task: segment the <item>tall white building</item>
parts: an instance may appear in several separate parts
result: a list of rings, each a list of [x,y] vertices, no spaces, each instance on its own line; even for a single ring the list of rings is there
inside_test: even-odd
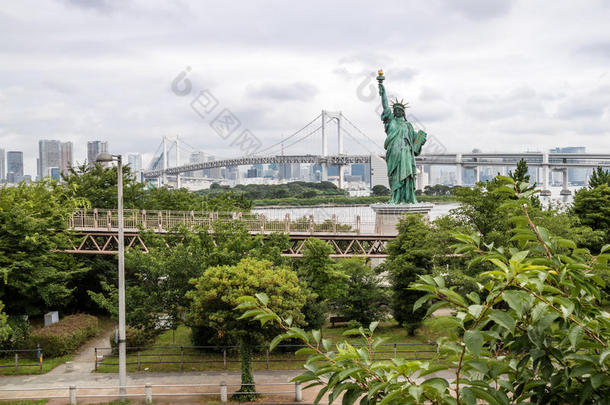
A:
[[[141,181],[142,165],[142,155],[139,153],[133,153],[127,155],[129,169],[136,180]]]
[[[5,154],[5,150],[0,148],[0,183],[2,183],[6,181],[6,167]]]
[[[50,168],[61,168],[61,142],[58,140],[40,140],[39,143],[38,171],[37,175],[39,180],[45,177],[50,177]]]
[[[72,166],[73,162],[73,146],[72,142],[61,142],[61,149],[60,170],[62,174],[66,174]]]

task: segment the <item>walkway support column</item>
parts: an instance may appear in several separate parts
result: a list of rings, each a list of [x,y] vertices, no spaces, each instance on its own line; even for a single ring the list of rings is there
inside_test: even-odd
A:
[[[549,157],[548,153],[543,153],[542,173],[543,179],[543,183],[541,192],[541,196],[550,196],[551,192],[549,186]]]
[[[568,178],[568,170],[569,169],[565,168],[562,171],[563,182],[562,183],[562,189],[560,193],[560,195],[565,196],[571,195],[571,191],[568,188],[568,183],[569,185]]]
[[[460,154],[456,154],[456,180],[457,186],[463,186],[462,173],[463,172],[462,155]]]

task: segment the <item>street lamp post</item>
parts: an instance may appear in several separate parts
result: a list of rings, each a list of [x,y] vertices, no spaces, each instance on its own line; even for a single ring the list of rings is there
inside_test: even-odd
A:
[[[121,155],[113,155],[103,152],[97,156],[97,161],[102,163],[107,162],[117,161],[117,170],[118,174],[117,183],[118,215],[118,283],[119,337],[118,341],[119,347],[119,396],[120,400],[125,400],[126,396],[126,380],[127,376],[126,367],[126,337],[125,314],[125,284],[124,261],[124,235],[123,212],[123,188],[122,159]]]

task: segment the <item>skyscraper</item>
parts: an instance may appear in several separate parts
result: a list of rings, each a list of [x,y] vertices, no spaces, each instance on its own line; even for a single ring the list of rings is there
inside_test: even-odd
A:
[[[39,143],[38,180],[51,175],[50,174],[50,168],[61,168],[61,142],[57,140],[40,140]]]
[[[72,142],[61,142],[61,161],[60,170],[62,174],[67,174],[69,170],[72,166],[73,160],[73,146]]]
[[[198,163],[204,163],[206,160],[206,156],[204,152],[200,151],[195,151],[197,152],[192,152],[189,159],[189,163],[195,164]],[[195,171],[188,173],[192,177],[205,177],[204,170],[198,170],[200,171]]]
[[[134,153],[132,154],[128,154],[127,159],[128,157],[128,164],[130,171],[135,179],[138,181],[141,181],[142,163],[142,155],[138,153]]]
[[[0,149],[0,183],[4,182],[6,179],[6,168],[5,157],[5,153],[4,149]]]
[[[23,169],[23,152],[19,151],[7,151],[7,181],[10,183],[14,183],[18,182],[22,180],[24,176]]]
[[[100,141],[89,141],[87,144],[87,162],[89,166],[94,166],[98,155],[103,152],[108,152],[108,142]]]

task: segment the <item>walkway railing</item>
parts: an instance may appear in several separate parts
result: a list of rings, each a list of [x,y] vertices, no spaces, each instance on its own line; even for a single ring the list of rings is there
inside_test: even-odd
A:
[[[235,212],[170,211],[124,210],[124,227],[127,232],[136,232],[142,230],[151,230],[157,232],[169,232],[179,227],[212,229],[215,222],[228,223],[234,221],[240,221],[251,233],[274,233],[274,232],[311,234],[318,233],[335,234],[339,233],[344,234],[349,233],[353,234],[370,233],[374,228],[374,220],[370,219],[363,221],[359,215],[350,220],[339,219],[334,215],[327,219],[316,219],[312,216],[294,218],[287,214],[281,219],[269,219],[263,214]],[[77,211],[68,220],[69,228],[80,231],[115,231],[118,227],[118,210],[92,209]]]
[[[238,389],[243,385],[236,383],[228,384],[223,381],[219,384],[158,384],[130,385],[126,386],[126,398],[144,398],[148,405],[155,399],[166,397],[184,397],[188,396],[201,397],[216,397],[223,403],[227,403],[229,395],[252,394],[248,392],[239,392]],[[79,399],[92,398],[100,398],[111,399],[119,397],[118,386],[81,386],[71,385],[69,386],[41,387],[6,389],[0,389],[0,400],[20,401],[42,399],[69,399],[69,404],[76,405]],[[302,402],[302,389],[299,383],[285,382],[287,383],[270,383],[248,384],[257,386],[257,393],[267,396],[290,396],[286,402],[295,401]]]
[[[19,368],[28,367],[35,367],[39,368],[39,372],[43,372],[43,353],[39,345],[37,349],[7,350],[0,350],[0,357],[4,359],[0,361],[0,368],[13,368],[15,372],[19,372]]]
[[[173,365],[182,372],[187,367],[202,369],[227,369],[231,363],[240,363],[238,346],[154,346],[150,347],[128,347],[127,366],[135,371],[140,371],[162,365],[164,369],[168,365]],[[388,360],[395,359],[399,356],[411,360],[429,360],[437,353],[437,344],[421,343],[387,343],[378,345],[379,350],[375,350],[375,360]],[[267,346],[257,346],[258,352],[253,355],[251,362],[265,364],[265,369],[270,369],[270,363],[285,363],[293,368],[299,368],[301,364],[305,362],[308,356],[295,354],[299,349],[307,347],[303,345],[278,345],[274,352],[270,352]],[[114,348],[94,348],[95,371],[101,366],[118,366],[118,356]],[[357,344],[353,346],[363,346]]]

